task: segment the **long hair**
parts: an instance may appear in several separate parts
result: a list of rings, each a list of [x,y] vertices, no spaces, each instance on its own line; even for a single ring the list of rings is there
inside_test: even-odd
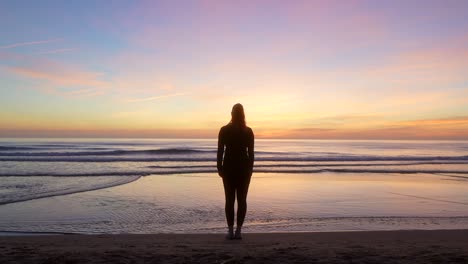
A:
[[[243,127],[241,128],[246,127],[246,123],[244,110],[243,106],[239,103],[238,103],[233,106],[231,114],[232,117],[230,123],[236,126]]]

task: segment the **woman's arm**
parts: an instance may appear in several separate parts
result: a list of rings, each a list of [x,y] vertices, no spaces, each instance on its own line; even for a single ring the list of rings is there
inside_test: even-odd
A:
[[[254,164],[254,134],[252,130],[253,129],[250,129],[249,138],[248,148],[249,164],[250,174],[252,173]]]
[[[218,141],[217,160],[217,170],[220,177],[224,177],[222,167],[224,151],[224,145],[223,132],[222,134],[223,130],[221,127],[218,137]]]

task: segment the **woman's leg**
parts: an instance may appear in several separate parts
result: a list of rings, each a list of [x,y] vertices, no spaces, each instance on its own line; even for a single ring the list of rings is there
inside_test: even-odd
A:
[[[242,227],[246,215],[247,207],[247,200],[246,202],[250,181],[250,177],[247,177],[237,185],[237,200],[238,204],[237,217],[237,227],[240,233],[240,228]]]
[[[225,194],[225,211],[227,223],[230,228],[232,228],[234,224],[234,213],[235,193],[235,185],[228,179],[226,174],[223,179],[223,182]]]

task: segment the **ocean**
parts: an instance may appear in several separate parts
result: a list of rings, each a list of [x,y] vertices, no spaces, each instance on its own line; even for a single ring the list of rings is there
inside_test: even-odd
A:
[[[0,232],[71,233],[214,233],[225,231],[223,187],[221,180],[216,172],[216,140],[174,139],[0,139]],[[270,140],[257,139],[255,149],[255,167],[248,198],[248,212],[244,228],[245,232],[295,232],[318,231],[421,229],[443,229],[468,228],[468,141],[458,141]]]

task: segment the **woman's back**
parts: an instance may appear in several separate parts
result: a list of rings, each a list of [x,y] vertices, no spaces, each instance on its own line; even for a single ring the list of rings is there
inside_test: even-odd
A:
[[[222,128],[222,140],[226,147],[225,151],[225,155],[224,159],[241,159],[248,158],[248,154],[247,150],[250,143],[253,139],[253,134],[252,130],[248,127],[239,127],[232,124],[228,124]]]
[[[236,174],[251,171],[253,164],[253,153],[254,135],[252,129],[246,126],[239,126],[231,123],[222,127],[219,134],[219,143],[221,148],[224,149],[224,158],[220,155],[218,155],[218,166],[222,162],[223,171],[228,174],[234,173]]]

